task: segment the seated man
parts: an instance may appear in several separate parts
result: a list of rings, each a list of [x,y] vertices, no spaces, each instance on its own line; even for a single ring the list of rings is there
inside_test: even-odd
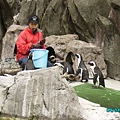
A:
[[[25,65],[26,64],[28,60],[28,56],[30,52],[31,49],[46,49],[45,43],[45,39],[43,39],[43,35],[42,34],[38,29],[39,24],[39,20],[38,16],[34,15],[30,17],[28,21],[28,27],[20,33],[16,42],[17,49],[17,53],[16,56],[17,60],[24,71]],[[53,66],[52,65],[48,60],[47,65],[47,67]]]

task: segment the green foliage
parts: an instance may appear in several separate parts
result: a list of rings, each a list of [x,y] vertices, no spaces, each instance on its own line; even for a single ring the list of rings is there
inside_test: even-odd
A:
[[[75,86],[74,88],[78,96],[88,100],[92,102],[100,104],[102,107],[111,108],[120,108],[120,91],[107,88],[105,88],[101,87],[97,89],[93,89],[92,86],[94,85],[90,84],[86,83],[87,84],[78,85],[80,86]]]

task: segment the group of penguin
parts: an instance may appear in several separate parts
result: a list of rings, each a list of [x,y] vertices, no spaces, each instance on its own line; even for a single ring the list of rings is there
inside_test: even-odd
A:
[[[53,62],[53,66],[57,66],[55,65],[62,67],[63,69],[63,74],[65,77],[65,78],[69,80],[69,79],[74,80],[81,82],[83,82],[85,79],[85,82],[88,82],[89,78],[89,73],[87,68],[84,62],[81,54],[72,54],[74,53],[70,52],[70,58],[72,55],[72,60],[68,59],[70,60],[67,59],[61,62],[57,61],[56,63],[56,54],[54,49],[50,46],[48,47],[47,48],[48,52],[49,50],[48,55],[48,59],[52,64]],[[93,82],[94,86],[92,87],[97,88],[99,88],[101,86],[105,87],[105,84],[104,77],[101,71],[100,72],[100,68],[97,65],[95,61],[90,61],[88,64],[90,65],[90,69],[93,75]],[[74,70],[73,66],[75,58],[76,60],[77,58],[77,68],[78,69]]]
[[[75,54],[75,56],[72,52],[72,54],[74,57],[74,59],[77,58],[77,70],[75,71],[74,72],[73,65],[75,63],[67,60],[61,62],[57,62],[55,61],[55,57],[56,57],[54,49],[51,47],[46,48],[49,50],[48,58],[51,62],[51,59],[55,66],[56,65],[61,66],[63,69],[63,73],[64,75],[68,75],[69,76],[68,79],[72,79],[82,82],[85,80],[85,82],[88,82],[89,78],[89,73],[87,68],[84,62],[81,54]],[[95,61],[91,61],[87,64],[90,65],[90,70],[93,75],[93,82],[94,86],[92,87],[97,88],[100,86],[106,87],[105,86],[105,82],[104,77],[100,69],[97,65]]]

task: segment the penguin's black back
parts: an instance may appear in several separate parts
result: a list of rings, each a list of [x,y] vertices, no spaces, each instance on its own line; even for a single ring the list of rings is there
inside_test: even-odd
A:
[[[50,46],[46,48],[49,52],[48,53],[48,58],[53,55],[54,56],[56,57],[55,50],[54,51],[53,47]]]
[[[61,63],[64,67],[63,73],[65,73],[68,67],[68,74],[74,74],[74,71],[72,65],[68,62],[61,62]]]
[[[82,78],[83,79],[88,79],[89,77],[88,69],[87,68],[84,62],[85,61],[81,61],[79,65],[80,66],[78,67],[83,69]]]

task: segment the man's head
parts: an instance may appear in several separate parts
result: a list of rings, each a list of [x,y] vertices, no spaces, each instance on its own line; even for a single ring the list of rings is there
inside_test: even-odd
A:
[[[30,28],[33,32],[34,33],[36,33],[37,29],[39,25],[39,20],[38,16],[34,15],[30,17],[28,21],[28,24]]]

